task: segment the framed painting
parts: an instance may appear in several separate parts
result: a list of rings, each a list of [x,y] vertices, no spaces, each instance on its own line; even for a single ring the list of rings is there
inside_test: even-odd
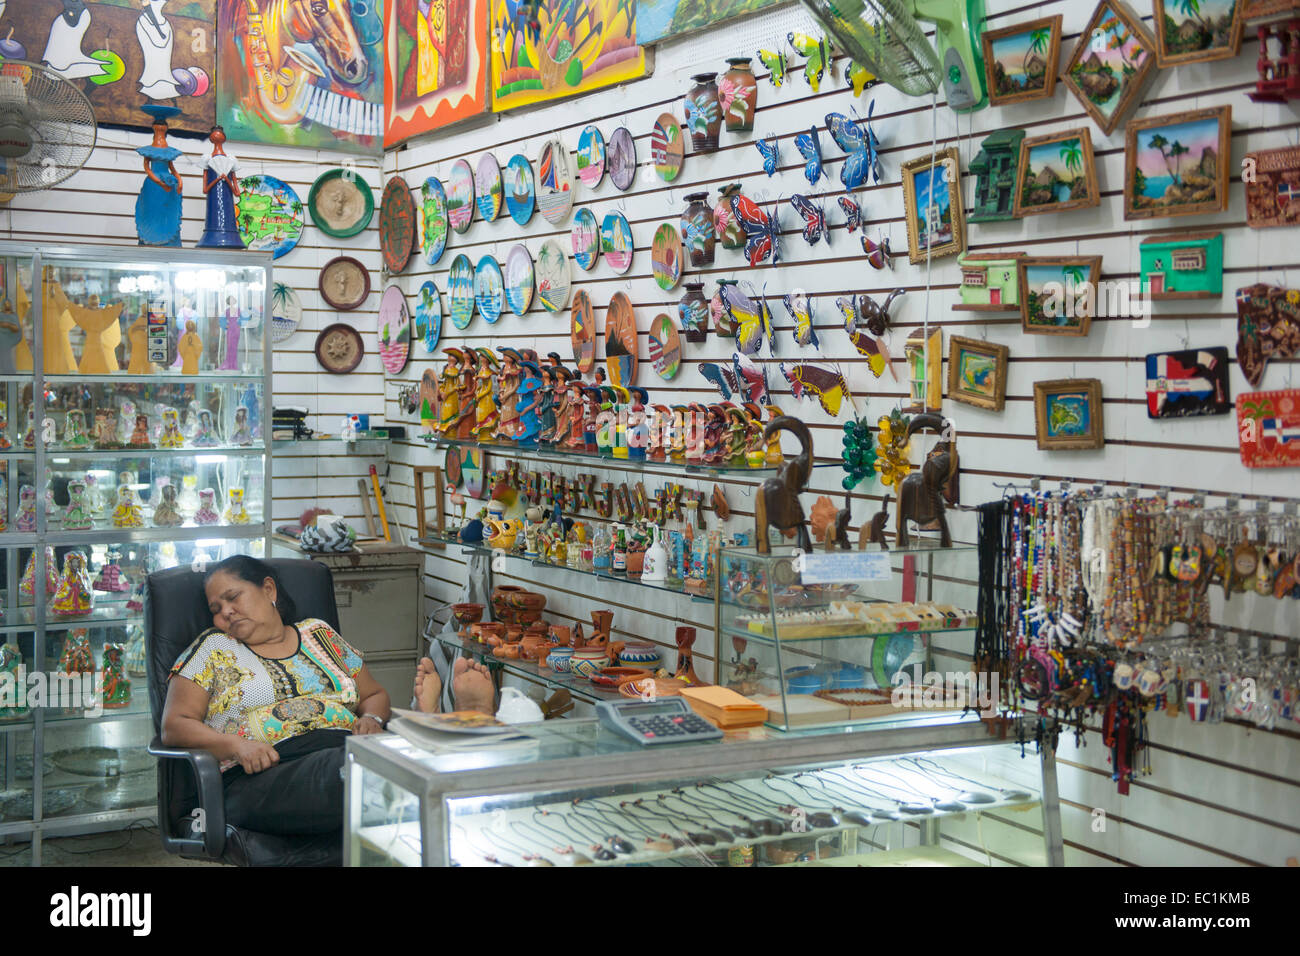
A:
[[[5,58],[41,63],[80,89],[90,99],[98,124],[148,128],[151,121],[140,109],[142,102],[161,102],[179,107],[182,113],[167,122],[174,129],[206,134],[217,119],[216,0],[190,0],[184,3],[149,0],[21,0],[0,4],[0,52]]]
[[[1090,131],[1084,127],[1022,140],[1017,168],[1014,213],[1015,217],[1061,212],[1074,209],[1099,206],[1100,201]]]
[[[1062,74],[1062,82],[1068,87],[1104,134],[1113,132],[1140,100],[1141,92],[1156,73],[1155,42],[1140,18],[1121,0],[1102,0],[1095,9]]]
[[[1067,379],[1038,382],[1034,383],[1037,447],[1041,450],[1061,450],[1101,448],[1104,444],[1103,409],[1100,379]]]
[[[1096,303],[1101,257],[1025,257],[1017,260],[1022,329],[1025,333],[1082,336],[1087,335]]]
[[[376,153],[382,149],[384,128],[384,39],[383,4],[320,0],[310,3],[286,3],[281,0],[217,0],[217,118],[230,139],[306,148]]]
[[[416,465],[413,469],[417,539],[427,539],[430,531],[444,532],[446,523],[445,502],[443,497],[444,485],[443,469],[438,466]],[[431,517],[428,512],[428,488],[426,476],[433,476],[433,488],[434,512]]]
[[[384,143],[388,146],[486,112],[488,63],[487,36],[488,0],[385,0],[386,19],[384,61]]]
[[[704,3],[697,0],[636,0],[636,21],[638,41],[644,46],[669,37],[675,37],[756,12],[777,3],[782,0],[710,0]]]
[[[923,263],[928,259],[963,253],[965,247],[964,209],[961,193],[960,159],[956,148],[950,147],[934,154],[915,158],[902,164],[901,170],[907,227],[910,263]]]
[[[1130,121],[1126,127],[1124,217],[1128,220],[1226,211],[1228,204],[1227,190],[1230,156],[1231,106],[1216,107]]]
[[[1060,47],[1062,17],[1057,15],[982,33],[982,39],[987,89],[991,106],[1052,97],[1057,76]]]
[[[983,341],[953,335],[950,339],[948,397],[955,401],[990,410],[1002,411],[1004,406],[1009,353],[1009,347]]]
[[[1235,57],[1239,51],[1243,21],[1242,0],[1168,0],[1154,0],[1154,19],[1157,63],[1161,69],[1187,63],[1202,62]]]
[[[532,17],[522,15],[516,0],[490,0],[490,86],[492,111],[501,112],[523,106],[560,99],[640,78],[646,73],[645,53],[637,38],[637,0],[538,0],[531,8]]]

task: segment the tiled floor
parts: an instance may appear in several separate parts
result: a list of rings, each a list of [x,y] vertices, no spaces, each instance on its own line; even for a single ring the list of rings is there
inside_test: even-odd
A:
[[[127,830],[73,837],[47,838],[42,841],[42,866],[93,867],[213,866],[218,864],[188,860],[166,853],[163,849],[155,827],[137,826]],[[31,866],[31,847],[26,844],[13,844],[9,846],[0,845],[0,866]]]

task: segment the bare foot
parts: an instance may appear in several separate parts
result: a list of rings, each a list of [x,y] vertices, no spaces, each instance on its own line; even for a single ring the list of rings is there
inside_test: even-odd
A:
[[[452,690],[457,709],[475,711],[489,715],[494,715],[495,688],[490,673],[484,664],[461,658],[455,661],[453,669]]]
[[[439,700],[442,688],[441,681],[434,664],[430,658],[425,657],[418,662],[414,685],[414,693],[417,711],[428,713],[434,713],[439,711]]]

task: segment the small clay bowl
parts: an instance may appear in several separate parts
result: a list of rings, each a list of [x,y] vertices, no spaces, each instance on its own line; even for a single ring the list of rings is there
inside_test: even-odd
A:
[[[492,653],[494,657],[505,659],[518,659],[520,656],[520,645],[516,643],[502,645],[494,648]]]
[[[652,677],[652,672],[643,668],[620,666],[610,666],[602,669],[592,674],[589,679],[597,686],[614,689],[629,681]]]
[[[451,611],[462,627],[466,627],[479,623],[482,619],[485,609],[484,605],[475,603],[459,603],[451,605]]]
[[[682,688],[687,686],[686,682],[679,679],[646,677],[646,678],[627,680],[617,686],[621,696],[637,699],[653,687],[653,696],[657,697],[672,696],[679,696]]]

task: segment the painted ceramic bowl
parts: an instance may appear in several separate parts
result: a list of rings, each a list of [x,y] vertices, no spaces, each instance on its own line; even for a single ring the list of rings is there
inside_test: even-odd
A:
[[[650,677],[626,681],[619,685],[619,693],[623,696],[636,699],[652,699],[657,697],[674,696],[680,696],[681,689],[688,685],[685,681],[674,678],[659,678]]]
[[[574,652],[571,647],[563,646],[552,649],[546,659],[545,665],[557,673],[568,673],[570,669],[570,659]]]
[[[610,662],[606,650],[602,648],[581,648],[573,652],[570,661],[570,672],[590,680],[592,675],[609,666]]]
[[[484,605],[476,603],[455,603],[450,608],[458,623],[464,628],[480,622],[485,609]]]
[[[644,679],[652,677],[652,673],[644,668],[624,666],[613,666],[604,668],[588,677],[592,683],[599,687],[611,689],[615,689],[625,682]]]
[[[627,642],[619,655],[619,663],[624,666],[649,668],[651,670],[657,669],[661,663],[660,655],[653,645],[647,642]]]
[[[842,666],[830,675],[830,688],[835,689],[852,689],[865,688],[867,684],[867,672],[865,668],[852,666],[847,664]]]

